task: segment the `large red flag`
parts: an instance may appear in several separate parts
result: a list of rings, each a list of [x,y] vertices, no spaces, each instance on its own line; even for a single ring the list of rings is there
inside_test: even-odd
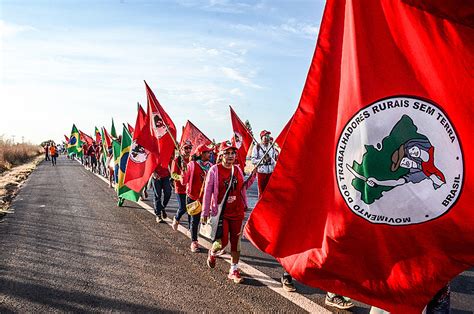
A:
[[[84,131],[79,130],[80,136],[80,140],[87,143],[88,145],[92,145],[94,140],[93,139],[92,137],[83,132]]]
[[[287,134],[292,121],[292,118],[291,118],[284,127],[283,129],[275,140],[276,145],[281,149],[286,139]]]
[[[191,122],[188,120],[184,128],[183,127],[183,131],[180,142],[180,147],[187,141],[191,142],[193,146],[193,148],[191,152],[191,155],[193,155],[200,144],[208,145],[212,144],[212,141],[203,133]]]
[[[169,165],[174,154],[175,147],[177,146],[176,139],[176,128],[173,122],[169,116],[164,110],[150,88],[145,81],[148,103],[147,112],[149,126],[152,137],[139,141],[143,146],[151,151],[156,151],[154,148],[158,142],[158,163],[164,168],[168,168]]]
[[[245,167],[246,159],[248,151],[252,143],[253,137],[245,125],[240,119],[230,105],[231,120],[233,129],[233,134],[232,141],[237,148],[238,158],[243,167]]]
[[[139,144],[140,140],[145,140],[147,142],[151,136],[147,115],[141,106],[139,106],[132,142],[130,153],[127,163],[124,181],[124,184],[136,192],[140,192],[142,188],[146,185],[157,165],[157,152],[148,150]]]
[[[298,108],[292,119],[278,163],[265,193],[253,211],[245,229],[247,237],[258,247],[276,257],[295,278],[307,284],[345,295],[396,313],[419,313],[437,291],[458,274],[474,264],[474,157],[472,134],[472,118],[474,114],[474,26],[472,1],[458,1],[328,0],[326,7],[314,56]]]

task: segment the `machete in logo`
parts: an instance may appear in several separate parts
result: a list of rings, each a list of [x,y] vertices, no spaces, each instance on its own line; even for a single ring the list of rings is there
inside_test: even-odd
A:
[[[430,101],[410,96],[395,96],[380,100],[357,112],[347,123],[340,135],[335,158],[336,178],[340,192],[352,212],[372,223],[394,225],[408,225],[422,223],[435,219],[448,212],[458,198],[462,190],[463,178],[463,157],[460,143],[452,123],[438,105]]]

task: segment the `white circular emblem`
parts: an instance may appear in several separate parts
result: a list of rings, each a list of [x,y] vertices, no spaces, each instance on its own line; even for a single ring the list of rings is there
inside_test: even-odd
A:
[[[131,146],[130,151],[129,157],[133,162],[137,163],[141,163],[146,161],[149,153],[145,148],[140,145],[135,142],[137,141],[133,141]]]
[[[157,113],[153,112],[152,115],[153,122],[152,124],[153,128],[152,128],[154,133],[157,138],[161,138],[162,137],[166,134],[167,130],[162,118],[160,114],[156,112]]]
[[[447,212],[455,203],[461,192],[463,181],[463,157],[459,141],[453,125],[443,111],[435,104],[429,101],[410,96],[396,96],[380,100],[357,112],[347,123],[340,135],[336,151],[336,178],[340,192],[352,212],[372,223],[394,225],[406,225],[422,223],[439,217]]]
[[[243,138],[241,134],[237,132],[234,132],[234,137],[235,147],[236,145],[237,149],[241,149],[240,148],[242,145]]]

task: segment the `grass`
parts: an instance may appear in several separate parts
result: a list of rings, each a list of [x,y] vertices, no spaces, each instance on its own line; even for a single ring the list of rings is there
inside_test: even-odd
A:
[[[10,169],[15,166],[23,164],[29,161],[34,157],[37,156],[43,152],[43,150],[40,146],[27,143],[17,144],[12,143],[10,140],[5,140],[3,136],[0,135],[0,173]]]

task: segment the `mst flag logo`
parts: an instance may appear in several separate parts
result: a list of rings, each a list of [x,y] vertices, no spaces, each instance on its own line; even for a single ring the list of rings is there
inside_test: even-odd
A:
[[[421,223],[440,217],[452,207],[460,195],[463,181],[463,159],[461,147],[453,125],[443,111],[434,103],[411,96],[396,96],[380,100],[359,111],[346,125],[340,135],[336,153],[336,175],[339,189],[346,203],[354,213],[372,223],[395,225],[407,225]]]
[[[132,143],[130,151],[130,158],[133,162],[138,163],[142,163],[146,161],[148,157],[149,153],[144,147],[140,145],[134,140]]]

